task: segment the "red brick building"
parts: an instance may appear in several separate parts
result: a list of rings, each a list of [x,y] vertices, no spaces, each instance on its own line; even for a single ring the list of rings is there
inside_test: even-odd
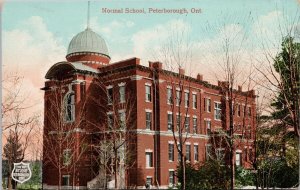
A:
[[[163,63],[157,62],[149,62],[149,66],[142,66],[138,58],[133,58],[110,64],[110,57],[104,40],[89,28],[76,35],[70,43],[65,61],[54,64],[46,74],[45,90],[44,152],[43,173],[43,189],[53,189],[59,185],[65,188],[72,186],[79,189],[96,188],[107,186],[113,188],[115,184],[119,187],[144,188],[146,183],[163,188],[167,188],[176,182],[175,172],[178,164],[179,155],[177,150],[178,136],[182,135],[184,142],[182,146],[184,155],[188,161],[193,164],[211,158],[228,160],[226,146],[220,141],[220,137],[229,131],[229,109],[228,99],[224,92],[224,81],[215,86],[205,81],[200,73],[196,78],[185,76],[183,68],[176,72],[163,70]],[[251,168],[254,154],[255,114],[255,96],[254,91],[244,91],[240,88],[234,91],[234,132],[237,137],[235,143],[235,157],[236,165],[240,165],[246,168]],[[218,137],[218,143],[212,143],[213,137]],[[184,128],[182,133],[177,130]]]

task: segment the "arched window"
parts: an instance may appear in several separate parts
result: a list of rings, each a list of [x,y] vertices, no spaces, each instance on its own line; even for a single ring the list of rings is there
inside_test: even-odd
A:
[[[64,118],[66,122],[73,122],[75,119],[75,94],[73,93],[68,93],[67,95],[66,93],[64,104],[64,113],[65,111],[64,117],[66,118]]]

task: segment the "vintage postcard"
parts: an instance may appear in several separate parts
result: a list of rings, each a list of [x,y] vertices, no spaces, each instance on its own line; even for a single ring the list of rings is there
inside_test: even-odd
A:
[[[259,189],[278,188],[299,189],[300,55],[300,2],[296,0],[225,0],[221,1],[215,0],[148,0],[14,1],[1,2],[1,121],[1,147],[0,175],[3,189],[173,189],[194,190],[223,189]]]

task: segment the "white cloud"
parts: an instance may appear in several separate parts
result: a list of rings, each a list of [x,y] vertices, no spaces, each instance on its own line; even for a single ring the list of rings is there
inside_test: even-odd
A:
[[[131,42],[132,40],[133,46],[133,54],[137,57],[141,58],[146,61],[155,59],[157,57],[154,55],[161,47],[161,46],[168,42],[168,39],[173,36],[172,31],[181,31],[185,30],[188,34],[190,31],[190,25],[181,20],[172,20],[168,22],[163,24],[159,24],[157,25],[147,29],[141,30],[132,35]]]
[[[61,45],[60,41],[50,32],[48,30],[42,18],[37,16],[34,16],[27,19],[16,29],[3,32],[3,64],[4,78],[11,74],[13,75],[17,73],[18,76],[23,77],[21,91],[23,96],[28,96],[28,101],[26,101],[28,105],[35,105],[30,111],[39,110],[41,113],[43,106],[43,92],[39,89],[44,86],[45,77],[44,77],[48,69],[57,62],[63,60],[66,53],[65,47]]]

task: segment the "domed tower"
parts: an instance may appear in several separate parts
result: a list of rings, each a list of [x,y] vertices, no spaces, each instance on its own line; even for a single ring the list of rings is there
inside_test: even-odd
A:
[[[95,69],[99,67],[107,65],[110,61],[110,57],[109,55],[107,46],[104,39],[99,35],[93,31],[88,27],[86,29],[75,36],[74,36],[69,45],[68,50],[66,57],[67,61],[72,62],[80,62],[88,66],[95,68]]]

